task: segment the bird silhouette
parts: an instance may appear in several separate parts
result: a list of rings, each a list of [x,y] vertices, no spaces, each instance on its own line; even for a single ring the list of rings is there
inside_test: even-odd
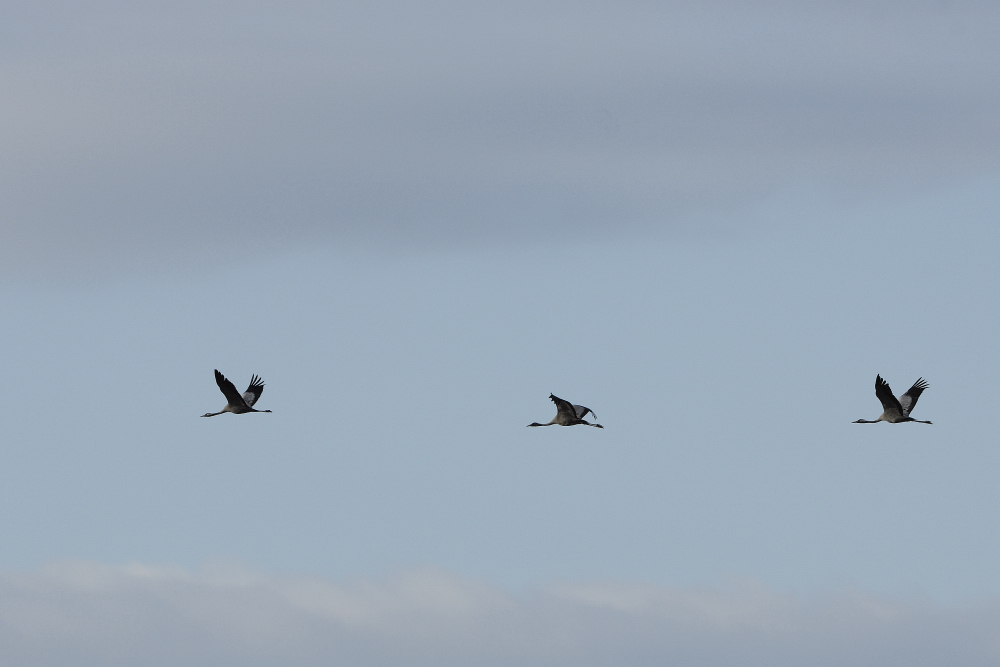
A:
[[[883,412],[875,421],[860,419],[852,423],[876,423],[883,421],[891,423],[914,422],[928,424],[933,422],[913,419],[909,415],[923,391],[928,388],[928,384],[921,377],[897,400],[888,384],[881,376],[877,375],[875,383],[875,392],[883,407]]]
[[[209,417],[219,415],[227,412],[235,414],[242,414],[252,412],[263,412],[270,413],[270,410],[257,410],[252,407],[263,393],[264,383],[258,376],[253,375],[248,389],[241,395],[231,381],[224,376],[216,369],[215,378],[218,386],[227,399],[227,404],[221,411],[213,413],[206,413],[201,417]]]
[[[602,425],[595,423],[591,423],[583,419],[588,413],[593,415],[596,420],[597,416],[592,410],[583,406],[573,404],[550,393],[550,398],[555,404],[557,408],[557,415],[548,423],[543,424],[535,422],[527,426],[534,427],[554,425],[569,426],[581,424],[604,429]]]

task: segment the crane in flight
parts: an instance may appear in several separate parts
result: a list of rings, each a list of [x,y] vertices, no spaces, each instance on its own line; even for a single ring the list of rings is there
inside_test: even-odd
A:
[[[252,407],[263,393],[264,383],[258,376],[253,375],[249,386],[246,391],[241,395],[231,381],[224,376],[216,368],[215,373],[216,383],[227,399],[227,404],[221,411],[213,413],[206,413],[201,417],[209,417],[219,415],[227,412],[235,414],[241,414],[251,412],[263,412],[270,413],[270,410],[257,410]]]
[[[921,377],[901,396],[897,400],[888,384],[882,377],[878,374],[875,383],[875,392],[883,407],[883,412],[875,421],[860,419],[852,423],[876,423],[883,421],[891,423],[912,422],[931,424],[932,422],[913,419],[909,415],[923,391],[928,388],[928,384]]]
[[[581,424],[604,429],[602,425],[595,423],[590,423],[583,419],[588,413],[597,418],[595,413],[591,410],[583,406],[573,404],[550,393],[550,398],[555,404],[557,408],[557,415],[548,423],[543,424],[537,422],[527,425],[530,427],[536,427],[554,425],[569,426]]]

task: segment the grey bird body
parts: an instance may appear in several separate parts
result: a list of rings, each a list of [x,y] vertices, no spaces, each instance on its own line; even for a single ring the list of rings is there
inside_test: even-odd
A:
[[[592,410],[583,406],[573,404],[550,393],[550,398],[557,407],[557,414],[553,420],[544,424],[535,422],[527,426],[534,427],[554,425],[569,426],[581,424],[604,429],[602,425],[595,423],[591,423],[583,419],[588,413],[596,417]]]
[[[218,386],[227,399],[227,404],[221,411],[213,413],[205,413],[202,417],[216,416],[227,412],[235,414],[242,414],[250,412],[263,412],[270,413],[270,410],[257,410],[253,408],[263,391],[264,384],[258,376],[254,375],[248,388],[243,394],[239,393],[233,383],[226,378],[216,369],[215,378]]]
[[[897,399],[893,394],[887,382],[878,375],[875,384],[876,395],[882,404],[883,412],[876,420],[870,421],[862,419],[857,420],[852,423],[877,423],[881,421],[891,423],[914,422],[928,424],[933,422],[917,420],[909,416],[923,391],[928,388],[928,384],[921,377],[914,383],[909,390]]]

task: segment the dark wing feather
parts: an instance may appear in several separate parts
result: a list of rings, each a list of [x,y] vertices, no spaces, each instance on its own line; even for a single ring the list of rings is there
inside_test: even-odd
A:
[[[902,408],[899,402],[893,394],[891,389],[887,382],[877,374],[875,385],[875,392],[883,407],[885,412],[897,411],[902,415]]]
[[[253,406],[261,396],[264,386],[263,380],[254,374],[249,386],[242,396],[244,400],[249,407],[253,407]]]
[[[560,415],[564,415],[569,419],[577,419],[573,405],[567,401],[558,397],[553,394],[550,394],[550,398],[555,404],[557,408],[557,413]]]
[[[921,394],[929,386],[923,378],[919,378],[906,393],[899,398],[899,402],[903,411],[903,415],[908,417],[910,413],[915,406]]]
[[[589,413],[589,414],[593,415],[594,419],[598,419],[593,411],[588,408],[584,406],[573,404],[573,408],[577,418],[582,419]]]
[[[227,399],[229,405],[237,406],[246,404],[244,400],[231,381],[226,378],[216,369],[215,374],[216,382],[220,389]]]

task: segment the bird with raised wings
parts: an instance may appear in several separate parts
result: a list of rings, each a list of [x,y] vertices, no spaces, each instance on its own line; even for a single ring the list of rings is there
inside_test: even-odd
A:
[[[227,404],[221,411],[213,413],[206,413],[201,417],[209,417],[219,415],[227,412],[235,414],[240,414],[252,412],[263,412],[270,413],[270,410],[257,410],[253,408],[263,391],[264,383],[258,376],[253,375],[249,386],[246,391],[241,395],[231,381],[224,376],[216,368],[215,373],[216,383],[227,399]]]
[[[923,391],[928,388],[928,384],[921,377],[901,396],[897,399],[886,381],[877,375],[875,383],[875,392],[883,407],[883,412],[875,421],[860,419],[852,423],[877,423],[881,421],[891,423],[914,422],[928,424],[933,422],[913,419],[909,416]]]
[[[581,424],[604,429],[602,425],[595,423],[590,423],[583,419],[588,413],[597,418],[595,413],[591,410],[583,406],[573,404],[550,393],[550,398],[555,404],[557,408],[557,414],[553,420],[544,424],[535,422],[527,426],[534,427],[554,425],[569,426]]]

